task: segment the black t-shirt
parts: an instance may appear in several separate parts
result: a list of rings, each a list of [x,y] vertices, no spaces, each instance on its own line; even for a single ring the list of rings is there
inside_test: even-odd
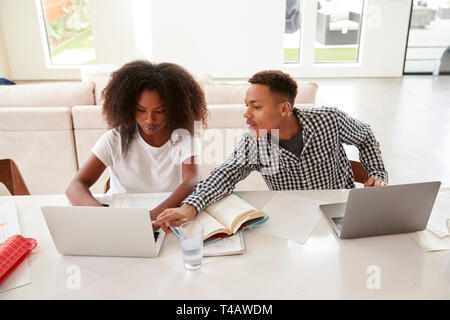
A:
[[[300,126],[300,127],[296,134],[288,140],[281,140],[279,141],[279,145],[283,148],[293,153],[298,157],[300,157],[301,152],[303,148],[302,130],[302,126]]]

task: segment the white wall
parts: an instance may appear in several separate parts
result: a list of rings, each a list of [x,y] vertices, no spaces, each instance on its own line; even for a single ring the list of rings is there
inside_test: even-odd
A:
[[[11,77],[9,62],[9,61],[6,50],[2,28],[0,23],[0,77],[10,79]]]
[[[182,64],[193,72],[200,73],[206,72],[217,78],[247,78],[257,71],[265,69],[281,69],[297,77],[361,77],[374,76],[383,77],[402,76],[411,0],[366,0],[364,9],[369,15],[362,31],[361,39],[360,62],[349,64],[315,64],[313,60],[316,17],[315,11],[317,0],[302,0],[302,10],[312,14],[303,14],[302,45],[304,49],[301,65],[283,65],[283,44],[285,0],[230,0],[226,1],[212,0],[193,0],[189,1],[179,0],[152,0],[152,13],[154,58],[159,61],[170,61]]]
[[[11,71],[12,78],[16,80],[40,80],[44,79],[61,80],[81,79],[80,66],[51,66],[47,47],[43,22],[41,17],[42,13],[38,4],[38,0],[0,0],[0,21],[3,27]],[[139,58],[152,59],[151,45],[150,0],[90,0],[89,5],[96,52],[96,62],[100,64],[110,63],[120,65],[131,60]]]
[[[369,11],[372,7],[373,17],[372,22],[366,25],[364,37],[364,46],[362,47],[361,58],[363,67],[362,72],[367,76],[401,76],[403,73],[403,68],[408,32],[411,3],[409,0],[369,0],[367,4],[371,5]],[[379,13],[379,20],[377,23],[376,15],[377,10]]]
[[[55,67],[50,66],[46,48],[44,51],[44,42],[42,38],[43,31],[38,18],[38,13],[35,0],[0,0],[0,21],[2,25],[11,71],[12,79],[17,80],[63,79],[80,79],[81,75],[79,68]]]
[[[225,1],[217,0],[153,0],[152,5],[153,53],[155,61],[168,61],[181,64],[196,74],[209,73],[215,77],[223,78],[228,77],[245,77],[261,69],[280,67],[283,57],[283,39],[285,2],[277,0],[229,0]]]
[[[179,63],[195,74],[209,73],[215,78],[247,78],[257,71],[265,69],[282,69],[299,78],[328,77],[378,77],[401,76],[402,72],[411,0],[365,0],[365,22],[361,35],[360,62],[353,64],[313,64],[316,12],[316,0],[302,0],[304,13],[302,41],[303,53],[300,65],[283,65],[283,44],[285,1],[281,0],[131,0],[90,0],[91,16],[98,63],[113,63],[119,65],[136,58],[144,58],[158,62],[167,61]],[[35,0],[0,0],[0,20],[3,26],[12,78],[18,80],[41,79],[80,79],[80,70],[63,67],[55,68],[48,64],[43,44]]]
[[[96,63],[103,64],[114,64],[121,65],[131,60],[139,58],[152,59],[151,43],[150,6],[150,1],[146,0],[91,0],[89,3],[89,8],[94,39],[94,43],[96,55]]]

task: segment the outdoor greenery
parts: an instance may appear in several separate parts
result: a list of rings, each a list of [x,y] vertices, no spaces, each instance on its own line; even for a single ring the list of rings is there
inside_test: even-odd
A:
[[[86,64],[95,62],[95,59],[91,61],[84,61],[79,59],[71,59],[78,56],[82,59],[87,56],[85,53],[93,50],[94,46],[91,27],[89,21],[89,17],[87,7],[88,0],[71,0],[70,4],[62,8],[63,14],[56,20],[47,23],[47,33],[49,45],[51,53],[52,61],[58,61],[57,64],[66,64],[79,63]],[[83,56],[79,56],[80,50],[83,52]],[[57,60],[52,60],[57,57],[61,58]],[[93,56],[88,54],[89,57]]]
[[[357,61],[358,52],[358,48],[315,48],[315,62],[322,62],[337,61],[341,62],[350,61]],[[284,52],[284,62],[298,62],[299,52],[299,48],[287,48]]]
[[[91,28],[88,28],[85,32],[70,40],[57,47],[51,51],[52,56],[56,56],[60,54],[66,50],[77,49],[89,49],[93,48],[92,33],[92,32]]]
[[[68,8],[66,8],[67,14],[60,16],[58,19],[47,24],[47,33],[51,48],[57,47],[60,43],[62,41],[75,37],[81,33],[85,32],[89,27],[89,17],[87,7],[87,0],[72,0],[72,5]]]

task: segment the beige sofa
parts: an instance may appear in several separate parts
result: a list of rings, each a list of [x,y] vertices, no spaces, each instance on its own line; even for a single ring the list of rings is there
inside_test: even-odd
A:
[[[107,126],[101,114],[101,104],[100,93],[108,79],[96,79],[88,82],[64,82],[7,86],[0,86],[0,158],[11,158],[17,163],[31,194],[61,194],[77,171],[90,154],[90,150],[102,133],[107,130]],[[243,114],[245,109],[243,101],[248,83],[242,82],[213,82],[209,76],[199,77],[199,82],[204,90],[210,113],[207,130],[202,131],[202,151],[205,159],[214,158],[214,162],[208,161],[200,161],[200,170],[202,178],[206,177],[212,169],[222,163],[231,152],[246,126]],[[299,82],[299,93],[295,103],[302,107],[314,106],[317,88],[317,84],[310,82]],[[236,190],[268,190],[260,174],[255,172],[237,185]],[[106,171],[99,180],[90,190],[95,193],[102,193],[104,185],[108,177]],[[218,131],[228,138],[225,142],[211,139]]]

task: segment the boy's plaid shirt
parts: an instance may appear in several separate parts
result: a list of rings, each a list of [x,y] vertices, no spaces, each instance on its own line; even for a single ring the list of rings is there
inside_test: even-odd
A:
[[[236,184],[248,176],[250,172],[255,170],[261,173],[270,190],[354,189],[354,179],[352,169],[343,147],[343,143],[356,146],[359,150],[360,160],[370,177],[377,178],[387,182],[387,176],[384,166],[379,145],[368,125],[349,116],[336,108],[321,107],[301,110],[294,108],[295,115],[300,119],[300,123],[303,128],[302,134],[304,146],[299,158],[289,151],[279,147],[278,140],[270,135],[262,135],[258,138],[252,136],[250,131],[244,133],[238,145],[229,158],[219,167],[214,169],[207,178],[197,183],[193,191],[183,202],[194,206],[198,212],[227,195],[232,193]]]

